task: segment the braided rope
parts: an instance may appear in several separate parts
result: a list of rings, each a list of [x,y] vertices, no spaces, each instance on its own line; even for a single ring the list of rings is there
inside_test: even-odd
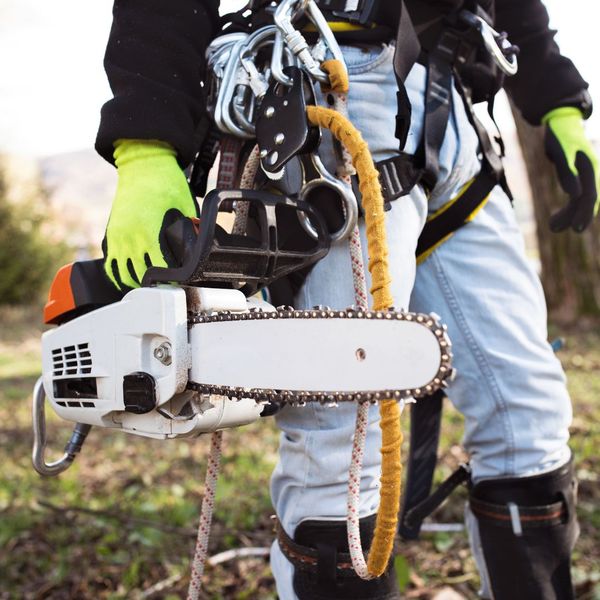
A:
[[[360,541],[359,510],[360,479],[368,421],[368,409],[359,407],[357,419],[349,477],[349,485],[347,501],[347,519],[349,548],[354,569],[361,578],[368,579],[382,575],[391,557],[397,524],[397,514],[400,501],[401,475],[401,441],[400,416],[402,408],[395,400],[383,400],[379,406],[381,419],[380,424],[382,432],[382,466],[379,510],[377,514],[375,530],[368,561],[366,565]],[[384,208],[379,178],[366,143],[347,118],[339,112],[321,107],[308,106],[307,113],[310,123],[328,128],[352,157],[352,163],[359,175],[359,185],[363,200],[369,253],[369,270],[372,276],[372,292],[375,310],[387,309],[392,305]],[[348,93],[348,79],[339,75],[343,70],[342,65],[333,60],[322,66],[330,73],[330,81],[336,81],[335,90],[330,90],[334,95],[334,103],[344,111],[343,102],[335,97]],[[359,260],[362,266],[362,253]]]
[[[222,438],[222,431],[215,431],[211,437],[211,445],[205,479],[205,492],[202,503],[197,539],[191,570],[191,577],[188,591],[187,600],[198,600],[201,587],[201,582],[207,557],[213,510],[220,465]],[[252,189],[259,164],[259,149],[256,145],[252,150],[244,167],[240,180],[240,189]],[[246,231],[249,209],[249,202],[239,202],[235,211],[235,219],[231,233],[242,235]]]
[[[222,431],[214,431],[211,436],[211,445],[205,479],[205,490],[202,505],[196,545],[191,570],[191,577],[188,591],[187,600],[199,600],[203,573],[208,551],[208,545],[215,499],[216,488],[220,465],[222,437]]]
[[[258,145],[255,145],[248,157],[243,170],[240,180],[240,189],[253,189],[255,179],[260,163],[259,150]],[[235,219],[232,231],[233,234],[242,235],[246,233],[249,213],[249,201],[237,201],[235,209]]]
[[[358,403],[350,466],[349,468],[346,507],[346,517],[348,545],[353,568],[359,577],[366,580],[371,579],[362,547],[360,529],[360,488],[367,431],[368,427],[369,403]],[[349,248],[356,307],[362,310],[368,310],[367,288],[359,227],[356,225],[349,240]],[[331,88],[328,92],[333,99],[333,110],[348,118],[347,100],[347,86],[343,80],[337,79],[336,84],[331,74],[335,69],[330,63],[324,67],[330,73]],[[337,173],[338,177],[346,183],[351,186],[351,175],[354,171],[352,163],[352,157],[344,145],[339,144],[340,158]]]

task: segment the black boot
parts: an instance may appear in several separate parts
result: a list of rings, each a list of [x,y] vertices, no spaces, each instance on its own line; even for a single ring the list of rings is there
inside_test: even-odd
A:
[[[479,482],[471,489],[469,505],[478,522],[480,540],[493,600],[569,600],[574,598],[570,572],[570,556],[579,532],[575,511],[576,495],[576,483],[572,461],[557,470],[531,477],[498,479]]]
[[[346,521],[311,520],[302,522],[296,529],[293,542],[278,524],[278,542],[283,553],[294,566],[293,589],[300,600],[398,600],[400,596],[392,561],[383,575],[379,578],[367,581],[360,579],[352,569],[351,560],[348,550]],[[360,520],[361,541],[364,548],[368,548],[371,543],[375,521],[375,515]]]

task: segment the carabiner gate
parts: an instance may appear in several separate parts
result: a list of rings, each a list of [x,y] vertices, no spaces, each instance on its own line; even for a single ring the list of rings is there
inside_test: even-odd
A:
[[[340,60],[345,65],[341,50],[324,16],[314,0],[283,0],[276,9],[273,18],[275,24],[278,28],[285,44],[299,60],[305,70],[315,79],[321,83],[329,84],[329,75],[320,67],[320,63],[315,59],[305,38],[293,25],[293,20],[304,13],[314,25],[317,30],[320,39],[336,60]],[[276,79],[286,85],[291,85],[282,78],[279,78],[280,72],[278,69]]]

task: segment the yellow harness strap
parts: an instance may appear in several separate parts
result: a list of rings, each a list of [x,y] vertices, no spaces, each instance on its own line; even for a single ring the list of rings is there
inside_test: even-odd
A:
[[[366,226],[369,261],[368,267],[372,282],[371,292],[374,310],[386,310],[392,306],[393,301],[390,289],[391,278],[389,272],[387,237],[386,233],[384,203],[378,174],[367,144],[352,123],[338,112],[319,106],[307,106],[307,115],[311,124],[327,128],[332,134],[349,152],[358,175]],[[382,435],[382,453],[380,500],[375,529],[367,564],[370,575],[377,577],[383,574],[391,556],[396,533],[400,500],[402,467],[401,458],[402,434],[400,424],[400,412],[397,400],[387,399],[379,402],[380,424]],[[330,74],[331,88],[341,92],[348,89],[348,78],[342,65],[336,61],[326,61],[322,66]]]

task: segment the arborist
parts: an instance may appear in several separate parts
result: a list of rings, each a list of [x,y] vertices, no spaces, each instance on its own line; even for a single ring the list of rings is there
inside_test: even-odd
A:
[[[568,441],[572,410],[563,371],[547,340],[545,301],[539,279],[528,262],[497,152],[472,110],[473,103],[485,101],[492,107],[494,95],[503,85],[529,124],[545,126],[548,154],[571,201],[551,222],[552,230],[584,230],[597,211],[600,167],[582,126],[593,110],[587,84],[571,62],[559,53],[542,0],[397,0],[316,0],[342,47],[350,78],[348,115],[364,136],[377,163],[389,211],[387,225],[395,307],[440,314],[454,343],[457,376],[448,389],[449,398],[465,418],[464,446],[470,455],[471,479],[466,517],[472,547],[481,576],[483,597],[499,600],[572,599],[570,557],[578,532],[575,510],[576,484]],[[115,97],[103,106],[96,149],[118,169],[118,185],[106,233],[106,272],[118,287],[138,287],[147,267],[166,265],[159,239],[165,213],[175,208],[186,217],[198,215],[183,169],[192,162],[206,132],[204,74],[206,45],[221,31],[217,0],[117,0],[104,64]],[[281,599],[399,598],[392,564],[381,578],[361,580],[348,568],[345,514],[348,459],[356,409],[350,404],[332,408],[311,404],[305,407],[285,407],[276,417],[281,433],[279,461],[272,478],[271,490],[280,530],[270,557]],[[339,308],[353,304],[352,274],[346,240],[336,242],[295,291],[294,306],[301,308],[319,304]],[[377,508],[380,463],[378,413],[373,409],[368,431],[360,509],[363,543],[368,547]],[[275,3],[255,0],[244,18],[250,27],[264,22]],[[519,69],[513,74],[517,53]]]

